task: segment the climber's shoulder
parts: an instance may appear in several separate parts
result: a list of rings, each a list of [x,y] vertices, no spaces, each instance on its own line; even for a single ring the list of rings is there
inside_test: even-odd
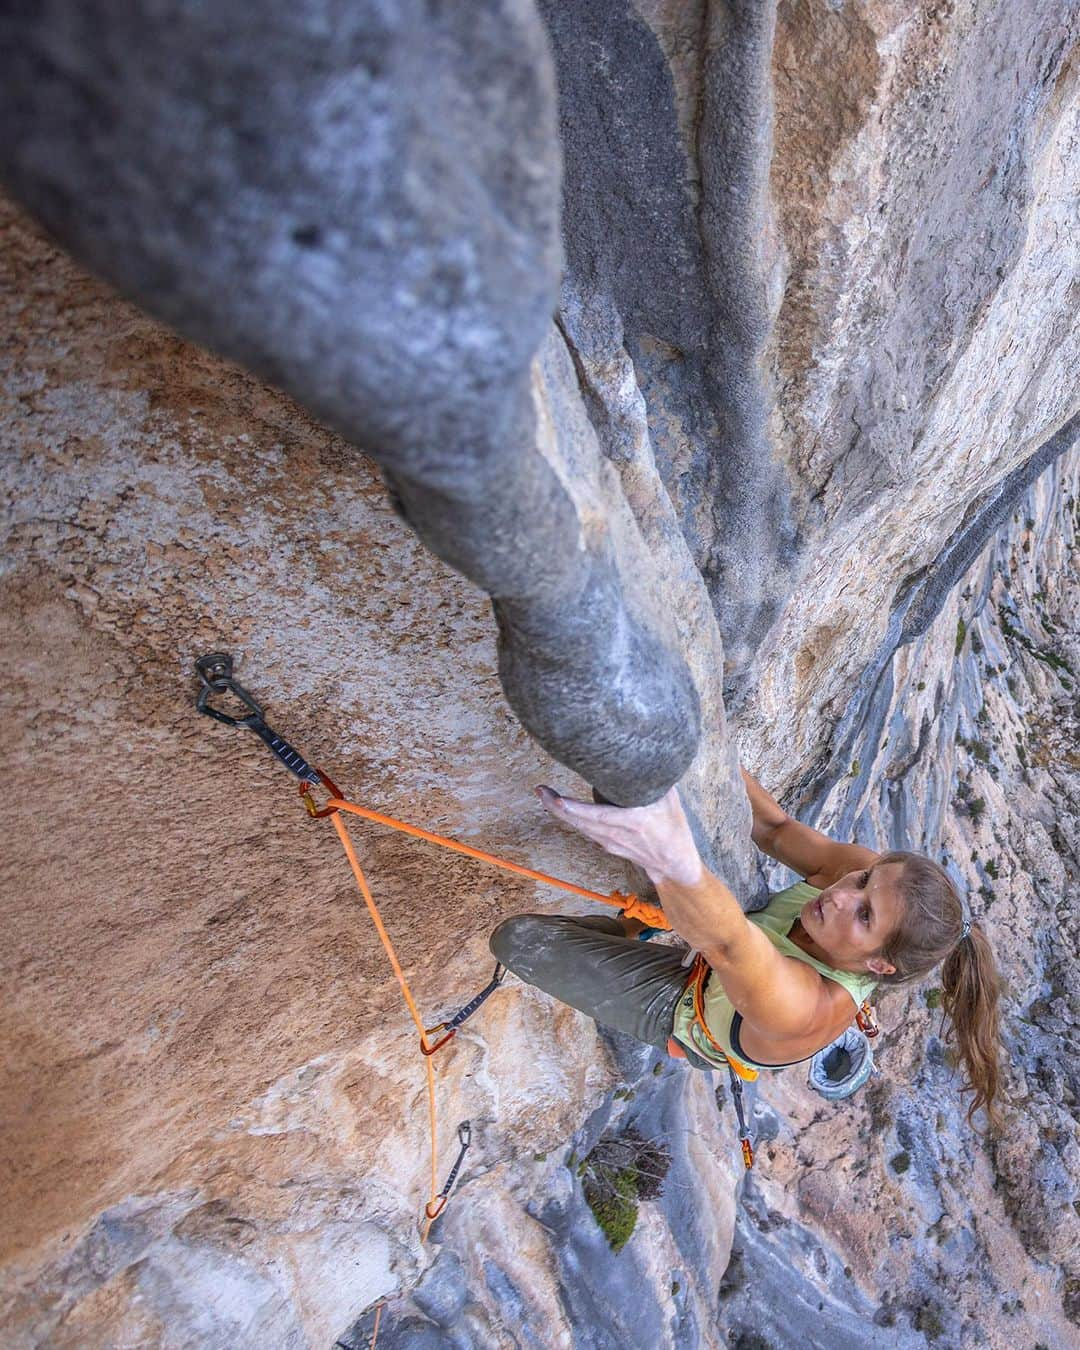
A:
[[[803,1016],[801,1023],[790,1022],[781,1029],[773,1018],[744,1018],[740,1034],[740,1047],[755,1063],[765,1065],[784,1065],[808,1058],[837,1038],[851,1025],[855,1015],[855,1006],[849,992],[838,983],[817,974],[802,963],[791,960],[791,966],[801,966],[800,978],[807,984],[802,1002]]]

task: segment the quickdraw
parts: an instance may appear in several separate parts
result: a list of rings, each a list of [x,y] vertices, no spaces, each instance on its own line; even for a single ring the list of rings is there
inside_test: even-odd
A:
[[[633,895],[615,891],[605,895],[545,874],[348,801],[327,774],[307,760],[267,725],[262,707],[233,676],[233,662],[230,654],[216,651],[197,660],[196,667],[201,686],[196,702],[197,710],[226,725],[250,729],[261,738],[282,765],[299,780],[299,793],[311,818],[330,818],[341,842],[360,891],[419,1034],[421,1052],[426,1066],[431,1140],[431,1194],[425,1209],[426,1222],[422,1236],[426,1239],[432,1222],[444,1209],[472,1136],[467,1120],[457,1127],[461,1151],[442,1190],[437,1192],[437,1123],[432,1056],[454,1038],[461,1025],[472,1016],[500,984],[506,971],[497,963],[493,977],[486,987],[449,1019],[430,1028],[424,1025],[393,946],[356,855],[344,818],[354,815],[579,896],[613,905],[653,927],[671,929],[662,909]],[[227,694],[234,695],[249,712],[239,718],[213,706],[212,698]],[[314,788],[326,790],[329,799],[320,807],[314,800]],[[446,1032],[437,1041],[428,1038]]]
[[[428,1048],[421,1044],[421,1054],[432,1055],[455,1036],[457,1030],[467,1019],[473,1015],[492,993],[499,987],[506,973],[505,968],[500,963],[496,962],[493,976],[489,984],[467,1004],[462,1007],[452,1018],[425,1029],[425,1037],[446,1032],[439,1040]]]
[[[743,1098],[743,1082],[729,1060],[728,1065],[731,1090],[737,1117],[742,1155],[745,1169],[750,1170],[754,1163],[754,1153],[751,1133],[745,1118]]]
[[[197,710],[226,725],[243,727],[252,731],[260,737],[285,768],[303,781],[318,782],[323,778],[291,745],[271,730],[266,724],[262,708],[244,687],[233,678],[233,662],[230,653],[214,652],[199,658],[196,663],[196,670],[202,685],[196,700]],[[212,706],[209,701],[212,695],[219,695],[231,693],[249,710],[246,716],[237,717]]]
[[[459,1153],[449,1173],[442,1189],[432,1202],[428,1204],[425,1211],[429,1220],[434,1220],[444,1209],[465,1156],[471,1144],[471,1122],[465,1119],[458,1127]]]

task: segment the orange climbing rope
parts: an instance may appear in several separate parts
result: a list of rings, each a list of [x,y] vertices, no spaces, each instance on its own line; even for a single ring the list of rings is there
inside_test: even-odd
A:
[[[335,829],[340,839],[356,881],[397,980],[411,1016],[419,1032],[422,1050],[428,1050],[427,1033],[401,966],[355,853],[354,848],[346,827],[339,814],[335,812],[332,818]],[[431,1147],[431,1181],[430,1198],[425,1208],[426,1220],[422,1237],[426,1241],[432,1222],[445,1206],[445,1198],[439,1204],[437,1166],[437,1117],[433,1063],[430,1054],[425,1054]]]
[[[300,781],[299,792],[309,813],[314,818],[330,817],[343,847],[354,877],[420,1037],[420,1048],[425,1060],[431,1141],[431,1193],[426,1207],[422,1240],[426,1241],[432,1224],[446,1206],[451,1181],[438,1193],[437,1115],[433,1059],[434,1052],[451,1037],[447,1036],[432,1045],[428,1037],[442,1027],[425,1028],[415,1001],[360,864],[342,814],[351,814],[540,882],[590,899],[617,906],[629,917],[637,918],[651,927],[669,930],[671,925],[660,908],[632,894],[615,891],[605,895],[518,864],[348,801],[325,774],[315,770],[324,786],[331,795],[324,808],[318,808],[312,796],[312,782]]]
[[[445,1207],[471,1140],[470,1121],[459,1122],[458,1137],[462,1148],[441,1191],[437,1191],[437,1113],[432,1055],[455,1035],[457,1029],[497,987],[502,977],[500,964],[488,986],[448,1021],[426,1029],[358,859],[342,813],[351,814],[494,866],[589,899],[619,907],[625,915],[657,930],[671,930],[671,925],[661,909],[635,895],[616,891],[605,895],[518,864],[348,801],[328,776],[314,766],[266,724],[261,706],[233,677],[233,660],[227,652],[210,652],[194,663],[202,686],[196,698],[197,710],[223,724],[253,730],[288,771],[299,779],[299,790],[310,816],[320,818],[330,816],[419,1035],[426,1066],[431,1140],[431,1196],[425,1207],[426,1223],[421,1237],[426,1240],[432,1224]],[[753,1166],[753,1150],[743,1108],[742,1083],[757,1078],[757,1070],[734,1059],[714,1038],[704,1016],[704,988],[710,967],[698,954],[687,987],[692,989],[695,1021],[713,1047],[726,1060],[740,1130],[745,1167]],[[859,1028],[870,1038],[879,1033],[868,1003],[864,1003],[857,1017]],[[239,715],[225,712],[210,701],[227,693],[233,694],[247,711]],[[324,807],[317,807],[312,790],[320,783],[330,796]],[[671,1039],[668,1052],[678,1057],[686,1057],[681,1046]],[[377,1336],[380,1308],[376,1314],[374,1332]],[[428,1037],[446,1032],[433,1043]]]
[[[577,895],[621,908],[627,917],[639,919],[648,926],[670,931],[671,926],[662,909],[632,894],[615,891],[605,894],[594,891],[529,868],[361,806],[343,798],[328,780],[326,785],[332,794],[324,809],[317,809],[310,795],[311,783],[301,783],[300,791],[311,816],[322,817],[344,811],[473,858]]]
[[[351,814],[579,896],[620,907],[625,914],[653,928],[668,930],[672,927],[660,908],[634,895],[617,891],[604,895],[501,858],[346,800],[331,779],[267,726],[261,705],[234,678],[231,654],[219,651],[205,654],[195,663],[201,686],[196,699],[197,710],[223,724],[254,731],[285,768],[300,780],[299,790],[309,814],[317,818],[331,816],[356,881],[420,1037],[420,1048],[426,1063],[431,1145],[431,1196],[425,1208],[426,1222],[422,1236],[426,1240],[432,1223],[444,1209],[472,1136],[469,1121],[460,1122],[457,1132],[462,1149],[441,1191],[437,1191],[437,1115],[432,1055],[453,1037],[457,1029],[500,982],[500,966],[487,988],[446,1023],[426,1029],[363,872],[342,814]],[[214,699],[231,692],[246,711],[240,716],[215,706]],[[324,808],[317,807],[312,789],[320,783],[330,796]],[[433,1043],[428,1037],[440,1031],[447,1032]]]

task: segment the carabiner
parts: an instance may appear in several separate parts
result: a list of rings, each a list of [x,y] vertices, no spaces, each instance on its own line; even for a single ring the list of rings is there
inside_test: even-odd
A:
[[[328,776],[320,770],[312,768],[312,776],[304,779],[299,784],[299,792],[308,813],[312,818],[324,818],[338,811],[339,807],[331,805],[323,808],[318,808],[311,791],[316,782],[320,783],[332,799],[342,799],[342,793]]]
[[[443,1022],[431,1028],[425,1028],[424,1037],[420,1039],[420,1053],[426,1057],[434,1055],[439,1049],[453,1039],[456,1035],[456,1028],[451,1029],[435,1043],[430,1045],[425,1045],[426,1036],[436,1034],[447,1027],[447,1023]]]

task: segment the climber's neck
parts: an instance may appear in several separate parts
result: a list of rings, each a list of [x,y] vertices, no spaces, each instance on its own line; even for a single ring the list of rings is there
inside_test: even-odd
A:
[[[810,956],[817,960],[829,965],[834,964],[830,955],[813,940],[803,927],[800,919],[796,918],[795,922],[787,935],[789,940]]]

